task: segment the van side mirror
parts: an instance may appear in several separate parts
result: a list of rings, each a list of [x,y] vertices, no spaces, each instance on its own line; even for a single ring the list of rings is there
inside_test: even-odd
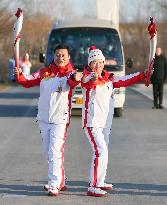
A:
[[[44,63],[46,57],[44,53],[39,53],[39,61],[42,63]]]
[[[133,66],[133,59],[132,58],[128,58],[126,61],[126,65],[128,68],[132,68]]]

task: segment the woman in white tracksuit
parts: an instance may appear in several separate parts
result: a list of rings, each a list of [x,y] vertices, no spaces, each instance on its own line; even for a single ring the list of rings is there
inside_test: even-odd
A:
[[[114,112],[114,97],[113,88],[125,87],[137,83],[145,78],[145,72],[139,72],[122,77],[117,77],[112,73],[108,73],[104,68],[105,58],[100,50],[93,46],[89,50],[88,65],[84,67],[83,76],[81,82],[83,90],[83,99],[84,99],[82,111],[82,125],[91,145],[93,152],[90,174],[90,181],[88,190],[87,195],[91,196],[100,197],[104,196],[107,194],[106,190],[112,190],[112,184],[106,184],[105,181],[107,167],[108,161],[108,152],[109,136],[111,132],[112,121]]]

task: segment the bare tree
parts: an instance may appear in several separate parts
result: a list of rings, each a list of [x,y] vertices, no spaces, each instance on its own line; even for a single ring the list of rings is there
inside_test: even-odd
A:
[[[164,6],[164,0],[162,1],[158,0],[160,1],[153,1],[149,3],[146,1],[142,1],[138,2],[138,6],[137,11],[133,16],[133,22],[127,22],[121,23],[120,28],[122,36],[123,46],[124,44],[125,56],[126,58],[131,57],[134,59],[134,67],[138,69],[144,69],[147,65],[148,61],[149,49],[149,38],[148,34],[147,27],[149,23],[149,15],[154,16],[155,21],[157,28],[158,43],[163,49],[166,53],[167,49],[166,47],[167,41],[167,26],[165,14],[163,15],[162,7]],[[162,3],[163,1],[163,4],[159,4]]]
[[[9,60],[13,55],[13,26],[15,19],[14,15],[16,11],[15,9],[19,7],[23,9],[24,16],[23,27],[21,32],[20,51],[20,57],[23,56],[26,50],[29,50],[31,58],[34,66],[38,61],[38,56],[40,51],[44,49],[47,39],[48,34],[52,23],[52,19],[65,18],[75,16],[75,15],[71,6],[70,3],[66,3],[62,0],[58,0],[50,1],[52,0],[45,1],[45,3],[41,0],[31,0],[33,1],[25,0],[14,0],[10,3],[9,1],[5,0],[0,0],[0,16],[1,14],[0,23],[0,40],[1,38],[0,45],[1,56],[0,67],[0,81],[4,82],[9,81]]]
[[[0,38],[2,38],[2,35],[6,35],[7,33],[11,31],[12,30],[10,30],[13,23],[13,17],[9,12],[7,9],[9,7],[7,6],[11,4],[10,3],[6,1],[6,2],[2,0],[0,0],[0,29],[1,27],[0,32]]]
[[[46,16],[41,14],[42,13],[37,13],[34,19],[32,16],[31,18],[27,19],[23,26],[23,31],[21,44],[22,52],[25,52],[26,48],[27,49],[31,51],[31,55],[37,60],[39,53],[40,52],[44,50],[47,38],[52,22],[50,18]]]

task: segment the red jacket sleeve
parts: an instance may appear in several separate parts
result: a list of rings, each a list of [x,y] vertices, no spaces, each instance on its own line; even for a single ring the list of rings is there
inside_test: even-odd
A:
[[[23,86],[23,87],[28,88],[32,87],[37,86],[40,84],[40,77],[36,78],[35,77],[32,79],[26,79],[22,73],[21,72],[19,76],[16,80],[17,82]]]
[[[125,87],[130,86],[139,82],[145,79],[145,75],[144,72],[138,73],[140,72],[128,75],[121,77],[114,76],[113,85],[114,88]]]
[[[68,82],[71,88],[73,88],[77,86],[80,82],[81,81],[76,81],[74,78],[74,72],[72,72],[68,75],[67,79],[68,77]]]
[[[96,81],[94,82],[91,80],[90,75],[92,74],[88,73],[90,74],[84,74],[83,72],[83,76],[81,80],[81,86],[86,89],[92,89],[96,88]]]

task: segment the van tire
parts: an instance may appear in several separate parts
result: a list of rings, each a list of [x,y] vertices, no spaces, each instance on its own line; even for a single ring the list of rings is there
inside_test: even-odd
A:
[[[123,114],[123,109],[121,108],[114,108],[114,116],[117,117],[121,117]]]

